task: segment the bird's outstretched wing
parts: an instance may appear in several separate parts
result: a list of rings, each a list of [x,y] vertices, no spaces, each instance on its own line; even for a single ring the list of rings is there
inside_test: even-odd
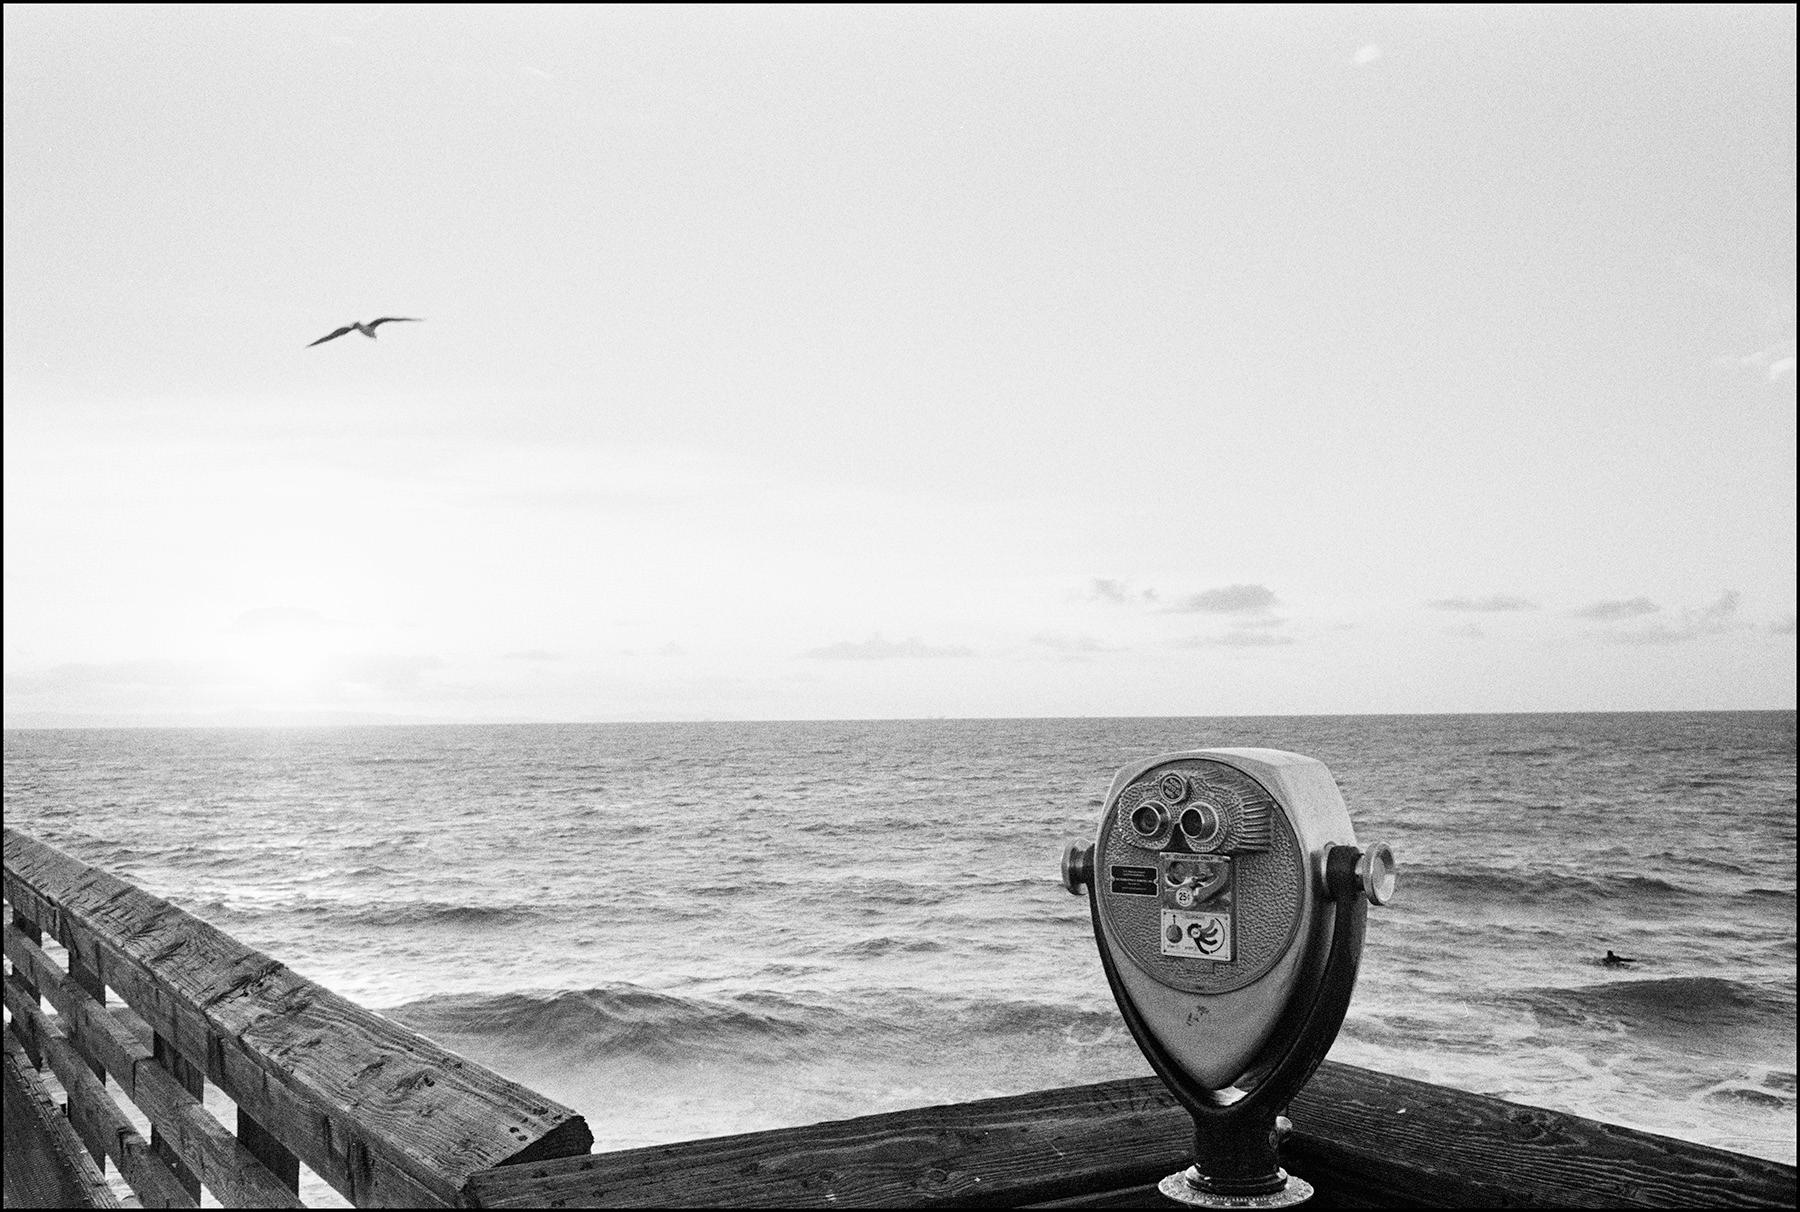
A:
[[[354,325],[347,325],[337,329],[313,342],[309,343],[307,347],[309,348],[344,335],[353,330]]]
[[[393,317],[381,317],[370,321],[366,327],[371,330],[382,324],[389,322],[401,321],[406,322],[420,322],[423,318],[403,317]]]

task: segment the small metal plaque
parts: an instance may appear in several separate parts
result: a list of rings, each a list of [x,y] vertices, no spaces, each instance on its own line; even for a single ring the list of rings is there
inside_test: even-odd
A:
[[[1160,951],[1165,956],[1202,959],[1228,963],[1233,957],[1232,919],[1227,913],[1195,912],[1164,908],[1161,912],[1161,928]]]
[[[1158,872],[1154,867],[1115,865],[1110,868],[1112,893],[1124,895],[1155,897],[1159,894],[1157,884]]]

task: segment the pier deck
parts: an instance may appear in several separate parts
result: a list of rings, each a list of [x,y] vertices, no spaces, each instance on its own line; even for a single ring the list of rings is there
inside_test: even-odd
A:
[[[1154,1183],[1188,1164],[1192,1122],[1155,1078],[1124,1080],[757,1133],[593,1154],[588,1126],[575,1112],[336,995],[163,900],[12,829],[4,830],[6,1059],[6,1206],[113,1206],[101,1167],[115,1167],[145,1207],[196,1207],[203,1187],[227,1207],[295,1207],[302,1164],[360,1207],[1168,1207]],[[1284,1164],[1315,1185],[1317,1207],[1795,1207],[1795,1167],[1328,1061],[1293,1101]],[[200,1099],[209,1081],[236,1103],[236,1125],[222,1124]],[[149,1141],[138,1132],[120,1097],[152,1122]],[[52,1071],[66,1096],[60,1104],[48,1092],[42,1074]]]

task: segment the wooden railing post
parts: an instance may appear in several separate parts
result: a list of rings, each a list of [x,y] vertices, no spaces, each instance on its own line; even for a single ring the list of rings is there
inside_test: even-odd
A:
[[[83,961],[72,949],[67,956],[67,972],[72,982],[85,991],[99,1004],[104,1006],[106,999],[106,987],[98,972]],[[95,1075],[104,1081],[106,1072],[103,1064],[79,1036],[71,1032],[71,1041],[77,1050],[84,1058]]]
[[[35,922],[14,908],[11,913],[11,925],[33,943],[41,945],[43,932]],[[38,986],[25,973],[15,971],[15,979],[34,1007],[41,1005],[41,995]],[[43,1060],[32,1043],[21,1038],[20,1043],[33,1067],[42,1070]]]
[[[204,1098],[204,1078],[200,1071],[181,1057],[161,1034],[154,1034],[153,1039],[153,1057],[155,1062],[171,1073],[187,1092],[197,1098]],[[151,1150],[164,1159],[181,1184],[197,1202],[201,1185],[199,1179],[181,1159],[160,1128],[152,1124]]]
[[[237,1136],[247,1150],[259,1159],[271,1173],[291,1190],[298,1194],[299,1178],[299,1159],[255,1119],[240,1107],[237,1112]]]
[[[96,970],[84,963],[73,950],[67,952],[67,972],[73,982],[91,995],[98,1004],[105,1005],[106,989],[103,981]],[[104,1064],[77,1031],[65,1025],[69,1040],[76,1052],[87,1064],[104,1089],[106,1077],[106,1070]],[[103,1153],[97,1159],[97,1164],[104,1175],[108,1161]]]

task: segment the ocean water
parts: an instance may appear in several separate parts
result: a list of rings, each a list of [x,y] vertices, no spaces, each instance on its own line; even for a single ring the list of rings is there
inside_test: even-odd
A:
[[[310,976],[578,1109],[606,1150],[1148,1073],[1101,976],[1085,904],[1059,886],[1062,841],[1092,835],[1114,769],[1159,752],[1205,746],[1269,746],[1320,757],[1339,780],[1362,842],[1388,841],[1401,863],[1396,901],[1371,913],[1359,984],[1334,1059],[1793,1163],[1796,1155],[1795,714],[1753,713],[707,723],[233,730],[8,731],[3,752],[6,822],[162,895]],[[1607,948],[1639,959],[1626,970],[1598,964]]]

